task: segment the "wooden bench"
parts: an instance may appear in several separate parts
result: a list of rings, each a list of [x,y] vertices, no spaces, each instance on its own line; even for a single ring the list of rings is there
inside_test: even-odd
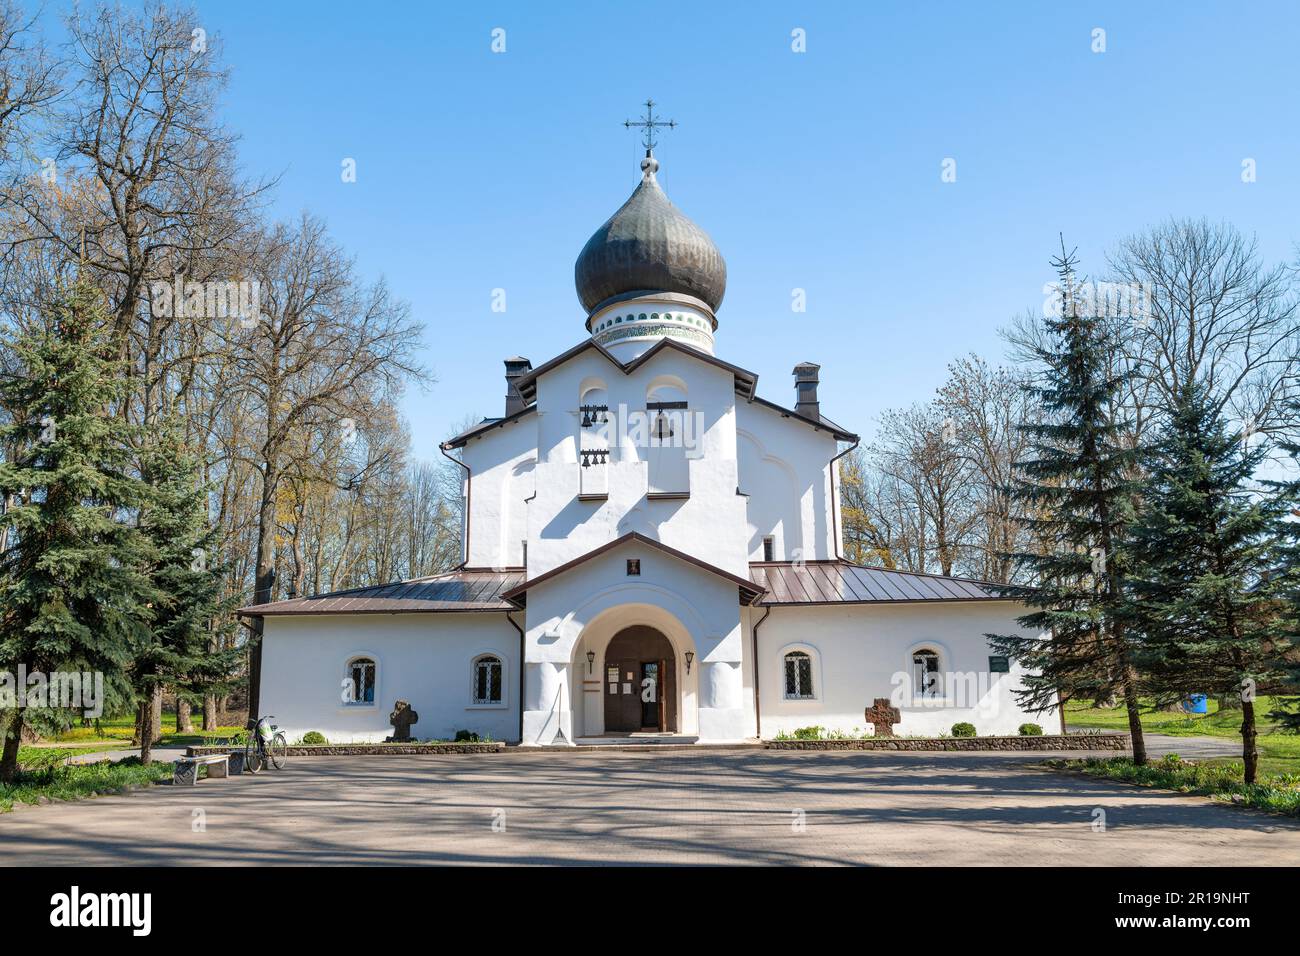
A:
[[[174,764],[173,785],[196,785],[198,777],[198,769],[200,765],[208,767],[208,778],[226,778],[229,772],[228,763],[231,755],[227,753],[195,756],[187,756],[176,759]]]

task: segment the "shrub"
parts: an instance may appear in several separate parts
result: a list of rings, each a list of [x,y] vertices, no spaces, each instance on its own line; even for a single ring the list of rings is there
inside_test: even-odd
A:
[[[975,726],[968,722],[958,722],[953,725],[951,729],[951,733],[953,737],[975,737],[977,733]]]
[[[466,729],[456,730],[454,742],[480,742],[480,737],[478,733]]]
[[[797,729],[793,732],[794,739],[801,740],[817,740],[822,738],[825,730],[819,726],[811,726]]]
[[[1043,731],[1041,726],[1035,723],[1025,723],[1019,726],[1019,734],[1022,736],[1043,736]]]
[[[328,741],[321,732],[313,731],[309,731],[302,737],[302,743],[306,745],[326,745]]]

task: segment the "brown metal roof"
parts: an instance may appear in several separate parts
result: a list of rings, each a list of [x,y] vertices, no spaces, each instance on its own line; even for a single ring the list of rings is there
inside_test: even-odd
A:
[[[311,597],[298,598],[242,608],[236,613],[246,617],[304,614],[360,614],[515,610],[515,606],[505,601],[500,595],[525,581],[524,569],[462,568],[445,574],[383,585],[339,591]]]
[[[688,563],[736,584],[741,603],[752,604],[763,594],[763,587],[691,555],[668,546],[637,532],[629,532],[545,573],[521,583],[501,595],[521,608],[525,601],[527,591],[538,584],[565,573],[587,562],[593,558],[627,543],[638,543]]]
[[[763,605],[820,605],[854,603],[905,603],[935,601],[1014,600],[1015,595],[1003,593],[1001,585],[968,579],[861,566],[842,561],[810,561],[806,562],[755,562],[750,565],[752,579],[768,593],[756,603]]]

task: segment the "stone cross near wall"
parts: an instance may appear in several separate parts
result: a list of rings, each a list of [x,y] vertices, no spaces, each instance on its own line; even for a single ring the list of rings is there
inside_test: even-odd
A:
[[[900,722],[901,716],[899,709],[891,705],[889,698],[876,698],[871,706],[865,710],[865,719],[874,726],[874,732],[877,737],[894,737],[893,725]]]
[[[409,702],[402,700],[396,700],[394,709],[390,715],[390,722],[394,728],[394,734],[385,741],[388,742],[408,742],[412,739],[410,733],[410,726],[418,722],[418,713],[411,709]]]

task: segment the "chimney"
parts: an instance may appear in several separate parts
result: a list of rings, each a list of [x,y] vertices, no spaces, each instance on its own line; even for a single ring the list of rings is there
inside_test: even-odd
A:
[[[519,356],[515,356],[504,361],[505,367],[505,376],[507,388],[506,397],[505,416],[508,417],[523,410],[526,406],[526,402],[516,386],[517,379],[532,369],[530,360]]]
[[[817,421],[821,419],[819,407],[818,395],[819,373],[820,365],[808,362],[794,366],[793,373],[795,377],[796,399],[795,411],[803,416]]]

